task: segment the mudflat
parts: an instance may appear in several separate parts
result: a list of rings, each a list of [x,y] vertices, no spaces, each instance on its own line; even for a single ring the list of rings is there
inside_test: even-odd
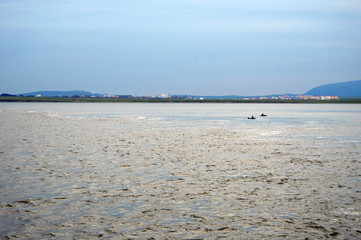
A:
[[[290,128],[284,129],[282,135],[262,134],[252,129],[244,129],[228,126],[220,127],[204,124],[185,126],[164,127],[161,123],[143,119],[107,119],[69,118],[42,113],[30,112],[0,111],[0,235],[1,239],[167,239],[318,239],[322,238],[361,239],[360,217],[361,213],[361,162],[360,145],[358,141],[345,143],[331,139],[302,138],[294,137],[301,133],[306,136],[321,132],[335,135],[355,131],[346,127],[307,129]]]

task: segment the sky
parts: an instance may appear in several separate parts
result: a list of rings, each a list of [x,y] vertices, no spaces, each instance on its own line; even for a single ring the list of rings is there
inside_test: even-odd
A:
[[[153,96],[160,94],[219,95],[259,95],[293,93],[300,94],[320,85],[361,79],[361,0],[175,0],[0,0],[0,93],[16,94],[44,90],[83,90],[95,93],[124,94]]]

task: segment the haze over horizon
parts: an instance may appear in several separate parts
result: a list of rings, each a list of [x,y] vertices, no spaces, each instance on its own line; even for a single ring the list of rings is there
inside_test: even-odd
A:
[[[0,0],[0,91],[14,94],[44,90],[69,90],[78,89],[94,92],[105,92],[113,94],[154,95],[161,93],[204,95],[259,95],[293,93],[303,93],[320,85],[361,79],[361,1],[355,0],[278,1],[274,2],[264,0],[254,1],[247,0],[243,1],[227,0],[222,1],[206,0],[193,1],[185,0],[179,1],[161,0],[155,1],[135,0],[81,1]]]

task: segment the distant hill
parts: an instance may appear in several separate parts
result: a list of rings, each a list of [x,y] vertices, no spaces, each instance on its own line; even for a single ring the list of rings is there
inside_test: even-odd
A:
[[[305,95],[324,96],[329,96],[350,97],[361,97],[361,80],[356,80],[358,81],[351,81],[338,83],[323,85],[316,87],[305,93]]]
[[[10,94],[6,93],[2,93],[0,96],[1,97],[16,97],[17,95]]]
[[[93,94],[90,92],[78,90],[73,90],[71,91],[41,91],[25,93],[21,94],[24,96],[33,96],[40,95],[43,97],[68,97],[84,95],[85,96],[90,96]]]
[[[303,94],[305,95],[324,96],[336,96],[340,97],[361,98],[361,79],[356,81],[351,81],[331,84],[323,85],[314,88]],[[24,93],[19,95],[26,96],[35,96],[40,95],[43,97],[61,97],[84,96],[88,97],[93,96],[102,97],[102,94],[94,93],[78,90],[74,90],[70,91],[41,91]],[[271,97],[277,97],[281,96],[278,94],[274,95],[252,96],[225,95],[227,96],[204,96],[184,95],[183,97],[190,97],[209,99],[241,99],[248,98]],[[5,93],[1,96],[15,96],[10,94]],[[295,96],[297,94],[280,94],[282,95]]]

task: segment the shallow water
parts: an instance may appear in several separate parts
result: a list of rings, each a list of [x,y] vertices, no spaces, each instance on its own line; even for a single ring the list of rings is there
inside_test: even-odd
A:
[[[175,239],[244,238],[249,239],[272,238],[310,239],[330,237],[356,239],[361,237],[360,221],[361,207],[361,106],[342,104],[202,104],[82,103],[0,103],[0,159],[1,163],[0,178],[0,219],[1,238],[61,239],[65,238],[156,239]],[[247,120],[249,115],[255,115],[257,120]],[[262,118],[258,116],[263,112],[269,116]]]

